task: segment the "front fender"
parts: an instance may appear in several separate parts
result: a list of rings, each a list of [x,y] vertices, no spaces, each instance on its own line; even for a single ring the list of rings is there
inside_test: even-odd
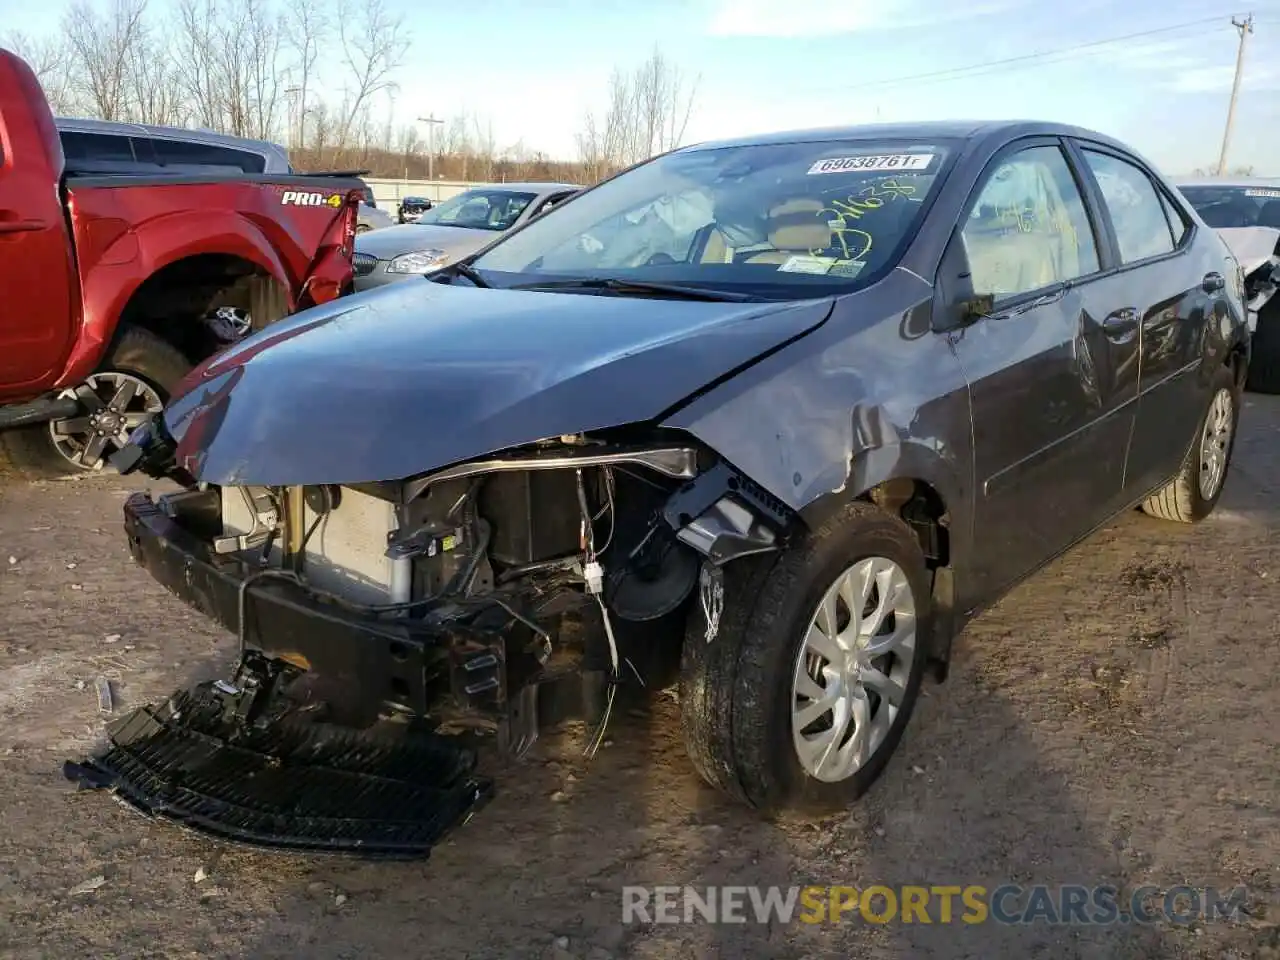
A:
[[[931,331],[932,288],[903,272],[895,272],[877,286],[839,300],[826,324],[702,395],[664,420],[664,425],[693,435],[802,517],[810,529],[884,480],[908,478],[927,482],[942,498],[948,517],[952,557],[967,557],[972,537],[973,466],[971,413],[967,381],[947,335]]]

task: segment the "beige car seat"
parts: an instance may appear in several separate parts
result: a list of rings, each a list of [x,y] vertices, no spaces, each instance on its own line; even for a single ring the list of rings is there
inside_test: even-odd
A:
[[[770,209],[768,217],[768,240],[775,249],[755,254],[744,262],[756,264],[769,263],[784,264],[792,257],[826,249],[831,246],[831,226],[822,213],[824,206],[821,201],[807,197],[800,197],[783,202]]]

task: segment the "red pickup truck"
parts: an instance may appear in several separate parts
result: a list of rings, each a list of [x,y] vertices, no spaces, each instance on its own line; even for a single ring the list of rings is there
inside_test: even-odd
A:
[[[103,468],[107,456],[124,443],[131,429],[164,404],[170,391],[192,366],[220,349],[249,323],[257,329],[293,311],[332,299],[350,291],[352,250],[362,184],[348,177],[247,175],[78,176],[66,164],[49,105],[31,68],[13,53],[0,48],[0,443],[13,465],[32,477]]]

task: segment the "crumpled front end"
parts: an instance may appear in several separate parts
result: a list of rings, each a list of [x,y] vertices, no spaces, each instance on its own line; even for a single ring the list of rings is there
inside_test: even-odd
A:
[[[457,744],[491,743],[508,756],[526,752],[545,727],[574,716],[588,721],[588,750],[598,749],[617,698],[667,685],[674,677],[691,612],[699,609],[713,632],[723,600],[721,568],[726,562],[784,547],[800,522],[788,508],[722,459],[684,436],[634,430],[603,435],[570,435],[473,460],[403,481],[348,485],[271,486],[198,484],[157,498],[135,493],[125,504],[125,528],[134,559],[177,596],[237,634],[246,660],[221,696],[243,702],[246,681],[261,691],[258,716],[371,732],[391,725]],[[158,424],[133,447],[150,472],[171,472],[173,444]],[[466,780],[447,796],[449,809],[464,809],[457,792],[486,793]],[[136,776],[125,771],[122,790],[137,792]],[[213,831],[259,842],[251,832]]]

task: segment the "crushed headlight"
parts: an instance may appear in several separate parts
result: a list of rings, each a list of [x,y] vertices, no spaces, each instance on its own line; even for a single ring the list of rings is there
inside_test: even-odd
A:
[[[387,273],[416,274],[423,274],[446,264],[450,256],[445,251],[438,249],[428,249],[404,254],[396,257],[390,261],[386,269]]]

